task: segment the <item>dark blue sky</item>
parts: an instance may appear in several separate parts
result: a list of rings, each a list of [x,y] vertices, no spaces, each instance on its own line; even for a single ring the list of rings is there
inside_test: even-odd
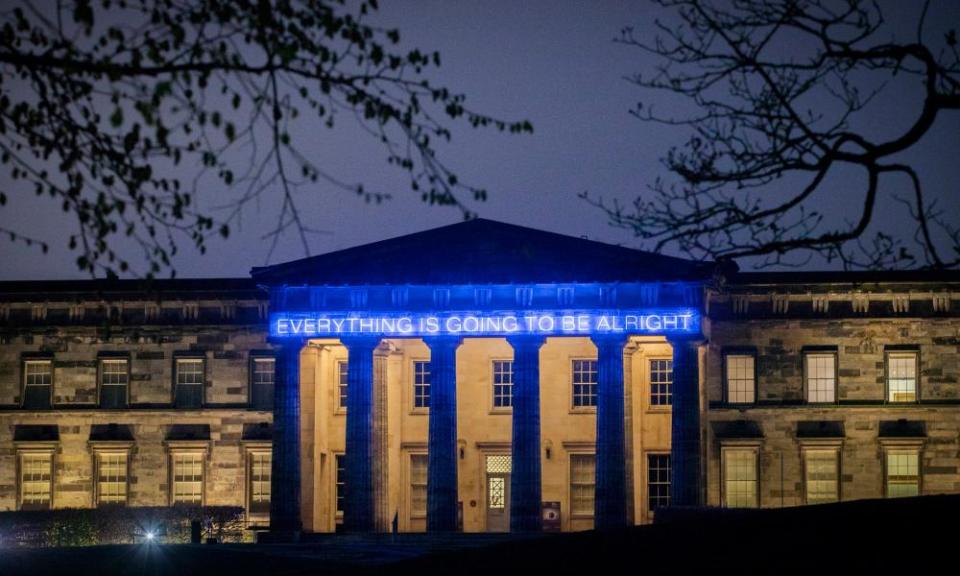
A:
[[[454,142],[440,150],[447,162],[465,181],[489,189],[489,201],[470,206],[483,217],[640,248],[628,231],[610,228],[603,214],[576,197],[582,191],[629,201],[664,171],[658,160],[670,144],[683,141],[684,131],[642,123],[629,117],[628,111],[643,95],[623,77],[650,68],[652,60],[638,51],[612,42],[625,24],[650,33],[654,7],[639,1],[421,1],[384,3],[379,19],[400,28],[405,45],[440,50],[444,64],[432,78],[467,96],[471,108],[508,119],[530,119],[536,129],[534,135],[511,136],[454,123]],[[348,182],[362,180],[368,188],[393,193],[393,201],[370,206],[348,193],[323,184],[300,191],[304,218],[315,228],[325,231],[310,238],[313,255],[459,221],[463,216],[454,209],[427,206],[406,189],[407,178],[386,164],[381,149],[343,119],[333,132],[312,128],[295,135],[302,148],[319,164]],[[0,211],[0,225],[46,236],[52,243],[48,256],[8,243],[0,244],[1,279],[83,278],[65,244],[73,225],[51,201],[10,193],[10,204]],[[261,237],[276,224],[274,198],[268,196],[244,216],[243,225],[226,241],[214,239],[203,258],[184,241],[175,263],[178,277],[245,276],[251,267],[267,263],[268,243]],[[918,167],[930,197],[940,197],[946,208],[957,216],[956,159],[960,146],[960,113],[944,117],[916,150],[905,157]],[[880,125],[910,120],[911,92],[905,91],[880,104],[872,121]],[[305,256],[297,238],[291,233],[282,239],[269,263],[275,263]],[[899,30],[915,31],[913,1],[896,4],[891,19]],[[957,23],[960,1],[934,1],[934,21]],[[888,203],[881,210],[878,227],[897,227],[899,209]],[[857,191],[858,176],[834,180],[835,192]],[[199,200],[210,207],[222,204],[222,191],[214,186]],[[828,200],[843,205],[842,193]],[[884,193],[895,193],[895,182]]]

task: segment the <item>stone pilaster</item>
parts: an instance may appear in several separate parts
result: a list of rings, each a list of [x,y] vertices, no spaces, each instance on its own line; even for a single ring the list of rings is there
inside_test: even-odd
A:
[[[539,351],[545,340],[543,336],[523,335],[506,338],[514,350],[513,375],[513,394],[512,463],[510,513],[510,528],[512,532],[527,532],[542,530],[541,503],[540,407]]]
[[[457,472],[457,413],[456,390],[456,351],[462,340],[458,337],[440,336],[423,339],[431,349],[430,372],[430,403],[428,445],[427,522],[427,530],[434,532],[451,532],[457,530],[458,477]]]
[[[627,337],[620,334],[596,335],[591,338],[598,350],[596,442],[595,528],[600,529],[621,527],[626,525],[626,510],[627,506],[624,395],[624,370],[623,355]]]
[[[671,506],[700,506],[703,502],[701,455],[700,403],[699,382],[699,339],[670,338],[673,351],[672,417],[671,444]]]
[[[379,344],[379,338],[367,337],[351,337],[340,339],[348,351],[348,370],[345,461],[345,477],[344,529],[351,532],[370,532],[375,529],[376,505],[374,474],[374,391],[374,350]]]
[[[283,339],[276,357],[274,395],[270,519],[270,530],[281,539],[296,539],[302,527],[300,500],[301,496],[300,455],[300,355],[304,341],[297,339]]]

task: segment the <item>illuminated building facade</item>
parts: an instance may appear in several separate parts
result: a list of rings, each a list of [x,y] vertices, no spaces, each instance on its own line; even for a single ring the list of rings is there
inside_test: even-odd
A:
[[[746,273],[484,220],[476,220],[280,265],[254,269],[250,280],[23,282],[0,283],[0,509],[193,503],[245,506],[252,524],[268,524],[276,535],[333,531],[493,531],[574,530],[648,522],[659,507],[671,505],[775,506],[918,494],[959,492],[960,408],[960,276],[943,273]]]

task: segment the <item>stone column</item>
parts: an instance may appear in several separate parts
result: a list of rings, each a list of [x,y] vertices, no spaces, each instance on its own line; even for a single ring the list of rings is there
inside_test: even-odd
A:
[[[596,452],[595,493],[595,529],[602,529],[626,526],[626,508],[627,504],[626,483],[625,423],[624,402],[624,366],[623,357],[627,336],[620,334],[591,336],[598,350],[597,383]]]
[[[427,530],[433,532],[452,532],[458,529],[457,515],[458,511],[456,366],[456,352],[462,338],[453,336],[438,336],[423,339],[431,350],[430,371],[430,394],[428,450],[427,509]]]
[[[300,440],[300,355],[304,342],[299,339],[283,339],[276,357],[274,395],[270,516],[270,529],[279,540],[296,540],[302,528],[301,511]]]
[[[345,477],[344,530],[352,532],[369,532],[375,529],[374,458],[374,422],[373,418],[374,374],[373,367],[374,351],[380,340],[374,337],[345,337],[340,339],[348,351],[348,368],[345,462]]]
[[[506,338],[514,350],[513,374],[512,421],[512,465],[510,507],[510,528],[512,532],[527,532],[542,530],[541,505],[540,405],[539,352],[546,339],[542,336],[521,335]]]
[[[673,351],[671,479],[671,506],[698,506],[702,504],[701,449],[698,340],[689,338],[669,338]]]

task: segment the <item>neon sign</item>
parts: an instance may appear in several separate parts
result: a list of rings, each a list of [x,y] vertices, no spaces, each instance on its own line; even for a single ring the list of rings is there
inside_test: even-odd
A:
[[[649,310],[536,311],[414,313],[374,312],[306,313],[288,312],[270,314],[270,335],[276,337],[332,337],[365,335],[387,337],[413,337],[447,335],[474,336],[507,336],[525,334],[552,335],[631,334],[671,334],[698,333],[700,329],[699,313],[693,309],[655,309]]]

